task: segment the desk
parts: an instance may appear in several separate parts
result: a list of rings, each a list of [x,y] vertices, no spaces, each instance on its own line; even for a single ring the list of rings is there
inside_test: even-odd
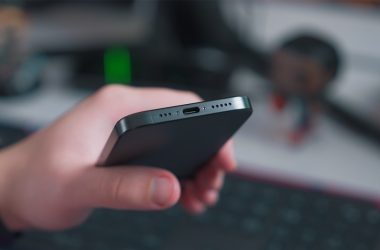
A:
[[[269,140],[259,132],[260,123],[264,120],[267,113],[265,105],[259,102],[254,102],[254,114],[250,119],[235,136],[236,154],[242,170],[258,174],[282,179],[286,181],[296,182],[321,188],[327,188],[346,192],[363,197],[380,200],[380,158],[379,149],[364,139],[336,123],[328,117],[322,117],[319,125],[312,138],[301,147],[292,147]],[[27,96],[8,99],[0,99],[0,110],[1,118],[13,123],[25,126],[39,128],[47,125],[88,95],[90,93],[71,90],[58,85],[50,85],[45,88]]]
[[[284,144],[271,140],[260,134],[259,123],[263,120],[266,113],[266,109],[264,105],[256,103],[253,116],[236,135],[235,140],[237,157],[243,170],[267,176],[271,176],[288,181],[314,186],[318,188],[325,188],[341,192],[347,192],[353,195],[373,199],[380,200],[380,156],[379,149],[368,141],[325,116],[321,117],[318,127],[310,139],[300,146],[292,146]]]

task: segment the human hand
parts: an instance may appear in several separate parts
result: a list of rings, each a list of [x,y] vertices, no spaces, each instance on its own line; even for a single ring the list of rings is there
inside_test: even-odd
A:
[[[30,136],[23,141],[0,152],[0,215],[5,224],[12,230],[21,230],[31,228],[50,230],[65,229],[79,224],[85,220],[94,208],[101,207],[117,209],[148,210],[165,209],[175,204],[179,199],[187,210],[194,213],[202,212],[207,206],[212,205],[217,201],[219,191],[222,186],[225,172],[234,170],[236,166],[233,157],[231,142],[226,144],[209,164],[199,172],[194,180],[185,182],[182,191],[176,177],[166,170],[147,166],[136,166],[108,168],[100,168],[95,166],[106,141],[116,122],[121,118],[132,113],[152,109],[200,101],[194,93],[155,88],[136,88],[113,85],[103,88],[57,120],[50,126]]]

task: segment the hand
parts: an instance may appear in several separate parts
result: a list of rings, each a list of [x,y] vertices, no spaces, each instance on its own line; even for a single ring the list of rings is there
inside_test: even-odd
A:
[[[4,222],[10,229],[19,230],[34,228],[49,230],[65,229],[79,224],[88,217],[93,208],[102,207],[117,209],[150,210],[165,209],[175,204],[181,196],[181,202],[188,211],[196,213],[202,212],[206,207],[215,203],[218,198],[218,193],[223,183],[224,172],[235,169],[231,143],[227,143],[207,166],[200,171],[194,181],[187,181],[182,191],[176,177],[166,170],[145,166],[136,166],[108,168],[100,168],[95,165],[109,135],[117,121],[128,114],[151,109],[200,101],[194,93],[155,88],[136,88],[113,85],[103,88],[60,118],[50,126],[32,135],[23,141],[0,152],[0,214]]]

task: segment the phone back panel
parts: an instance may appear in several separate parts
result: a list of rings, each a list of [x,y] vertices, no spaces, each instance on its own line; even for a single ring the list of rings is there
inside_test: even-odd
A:
[[[188,115],[180,119],[172,120],[144,125],[132,129],[128,129],[121,134],[115,130],[108,143],[108,152],[103,155],[102,165],[109,166],[147,166],[163,168],[170,171],[180,178],[190,178],[215,155],[218,151],[227,141],[242,125],[253,112],[249,100],[245,106],[238,109],[212,113]]]

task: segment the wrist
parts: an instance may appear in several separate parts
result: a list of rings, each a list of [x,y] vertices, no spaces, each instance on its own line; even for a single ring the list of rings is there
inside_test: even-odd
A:
[[[7,223],[8,219],[7,212],[7,207],[8,203],[6,199],[7,181],[9,178],[9,170],[12,164],[11,157],[8,155],[11,154],[11,153],[9,149],[2,149],[4,150],[0,150],[0,199],[0,229],[2,225],[5,229],[11,230],[12,226]]]
[[[15,181],[14,177],[15,169],[19,167],[21,163],[21,159],[20,154],[14,151],[18,151],[15,147],[11,147],[6,149],[0,150],[0,221],[4,228],[11,232],[16,232],[25,229],[25,224],[20,221],[17,217],[13,215],[13,213],[10,202],[13,195],[12,189],[9,184]]]
[[[16,158],[13,157],[10,149],[5,150],[0,150],[0,248],[5,247],[7,248],[12,246],[14,240],[21,236],[20,230],[23,228],[18,222],[11,217],[13,216],[8,215],[8,202],[5,195],[8,189],[7,184],[11,178],[10,170],[14,164],[18,164],[15,161]]]

